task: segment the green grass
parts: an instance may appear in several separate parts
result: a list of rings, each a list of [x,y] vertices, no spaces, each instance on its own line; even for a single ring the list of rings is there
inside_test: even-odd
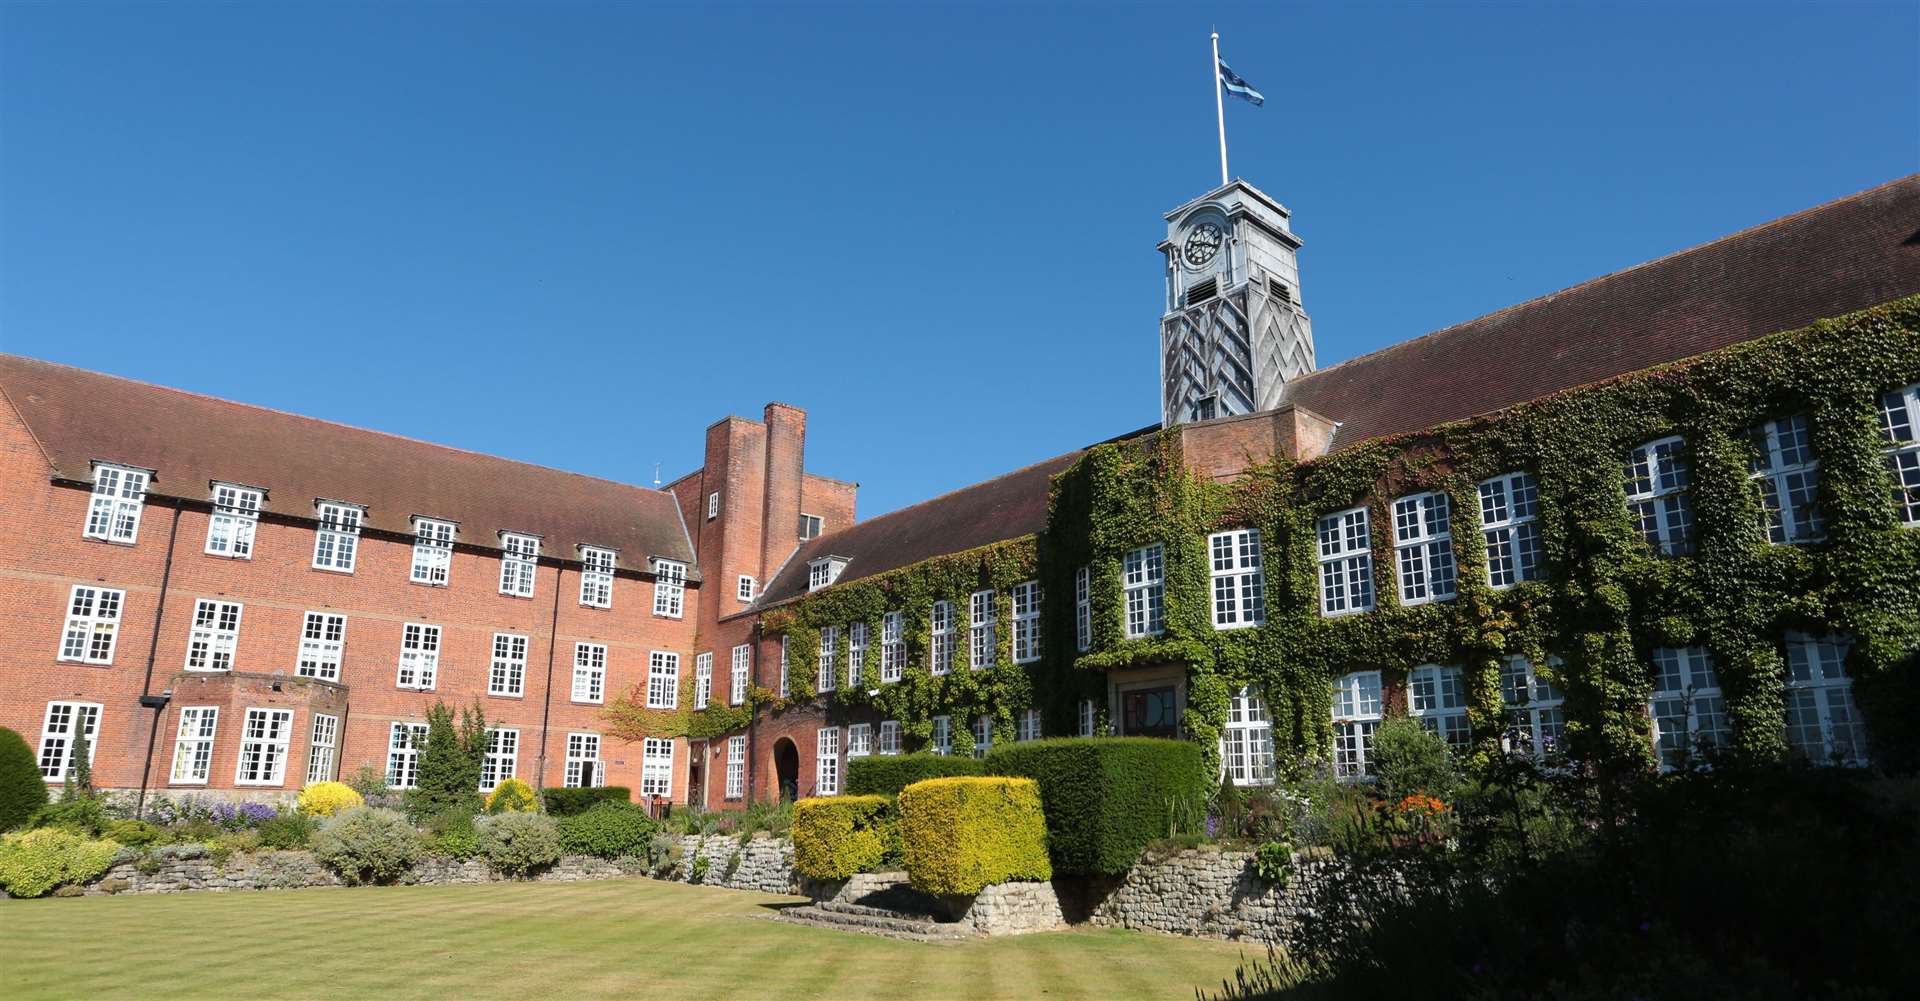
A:
[[[15,1001],[50,998],[336,998],[548,1001],[598,998],[963,999],[1185,999],[1229,976],[1242,949],[1234,944],[1108,929],[1085,929],[947,944],[921,944],[767,921],[774,907],[798,899],[635,879],[569,883],[536,883],[183,894],[0,902],[0,995]]]

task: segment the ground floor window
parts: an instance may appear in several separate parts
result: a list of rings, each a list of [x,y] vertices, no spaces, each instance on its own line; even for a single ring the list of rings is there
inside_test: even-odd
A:
[[[1016,739],[1020,741],[1028,741],[1040,739],[1042,731],[1041,716],[1039,709],[1028,708],[1020,711],[1017,721]]]
[[[1094,701],[1090,699],[1080,701],[1078,708],[1078,731],[1080,736],[1085,737],[1095,736],[1097,715]]]
[[[286,760],[291,730],[292,711],[249,708],[245,716],[236,774],[236,784],[277,786],[283,784]]]
[[[671,798],[674,747],[672,739],[648,737],[644,739],[642,779],[640,791],[643,795]]]
[[[1412,672],[1409,678],[1408,702],[1409,715],[1419,720],[1425,729],[1440,736],[1457,755],[1470,751],[1471,743],[1466,706],[1465,688],[1462,670],[1455,666],[1423,665]]]
[[[1656,670],[1655,691],[1649,707],[1661,770],[1678,769],[1703,751],[1723,745],[1730,735],[1725,706],[1710,652],[1701,646],[1680,648],[1662,647],[1652,651]]]
[[[878,736],[878,753],[885,755],[897,755],[901,753],[901,730],[898,721],[892,720],[886,720],[879,723]]]
[[[1507,752],[1527,754],[1539,760],[1563,750],[1564,720],[1564,697],[1558,688],[1538,675],[1532,663],[1524,656],[1512,656],[1502,664],[1502,692],[1506,713],[1507,732],[1503,740]]]
[[[180,710],[175,752],[169,781],[176,784],[205,784],[209,778],[218,711],[218,707],[185,707]]]
[[[1157,688],[1128,691],[1121,694],[1123,736],[1140,736],[1176,739],[1180,736],[1177,693],[1173,685]]]
[[[974,740],[973,757],[977,759],[984,759],[991,749],[992,741],[993,720],[991,716],[982,715],[975,718],[973,726],[973,736]]]
[[[1852,638],[1842,633],[1816,637],[1802,633],[1787,634],[1786,736],[1792,752],[1817,764],[1865,765],[1867,747],[1864,725],[1854,703],[1846,659]]]
[[[745,736],[731,736],[727,742],[727,757],[725,787],[725,797],[729,799],[739,799],[744,797],[746,742]]]
[[[48,704],[39,750],[38,760],[43,779],[48,782],[63,782],[72,766],[76,734],[83,734],[87,740],[89,764],[97,755],[97,738],[101,712],[100,704],[70,702],[52,702]]]
[[[831,796],[838,794],[840,782],[840,734],[837,727],[826,727],[817,731],[816,764],[816,795]]]
[[[847,758],[869,756],[872,752],[872,724],[850,724],[847,729]]]
[[[1274,754],[1272,726],[1260,689],[1249,686],[1238,689],[1231,698],[1223,744],[1223,760],[1228,778],[1236,785],[1270,785],[1274,778]]]
[[[425,724],[393,723],[390,732],[389,755],[386,781],[389,786],[403,789],[414,788],[417,783],[420,751],[425,742],[428,728]]]
[[[312,724],[309,758],[306,779],[307,784],[330,780],[333,776],[338,736],[338,716],[323,714],[314,714]]]
[[[487,731],[488,746],[483,759],[480,781],[480,791],[489,792],[507,779],[515,776],[517,765],[518,729],[508,728],[494,728]]]
[[[1335,773],[1337,778],[1352,780],[1371,775],[1373,767],[1371,751],[1375,732],[1379,726],[1383,705],[1380,671],[1362,671],[1348,674],[1338,680],[1335,687],[1332,715],[1334,734]]]
[[[947,716],[934,716],[932,722],[931,749],[933,753],[945,755],[950,754],[952,750],[951,739],[951,718]]]
[[[574,788],[598,787],[604,784],[604,764],[599,757],[600,735],[591,733],[569,733],[567,739],[567,747],[562,786]]]

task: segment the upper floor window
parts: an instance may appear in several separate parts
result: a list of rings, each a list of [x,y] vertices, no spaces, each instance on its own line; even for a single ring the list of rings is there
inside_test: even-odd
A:
[[[1564,696],[1556,686],[1539,676],[1535,666],[1524,656],[1512,656],[1503,661],[1501,679],[1507,726],[1506,749],[1541,759],[1562,750],[1565,723],[1563,710]]]
[[[1361,671],[1344,675],[1335,684],[1332,718],[1334,731],[1335,775],[1342,779],[1358,779],[1373,773],[1372,751],[1374,736],[1382,717],[1383,703],[1380,671]]]
[[[1457,755],[1469,750],[1471,745],[1463,672],[1459,667],[1424,665],[1414,670],[1409,677],[1409,716],[1418,719],[1425,729],[1440,736]]]
[[[882,617],[881,656],[881,682],[886,683],[901,681],[906,660],[906,646],[904,638],[904,613],[897,611],[888,611]]]
[[[710,492],[707,498],[706,513],[706,519],[712,520],[718,517],[720,508],[720,493],[717,491]]]
[[[784,634],[780,636],[777,679],[777,695],[783,699],[788,698],[790,693],[790,686],[788,637]]]
[[[346,617],[342,614],[309,611],[305,613],[295,675],[333,681],[339,680],[343,660]]]
[[[77,735],[84,735],[87,742],[89,764],[97,758],[98,735],[102,709],[101,704],[61,701],[48,703],[38,754],[39,769],[44,780],[53,784],[64,781],[73,764],[75,746],[78,742]]]
[[[341,502],[319,501],[316,505],[318,522],[312,566],[316,569],[348,573],[354,572],[357,550],[357,544],[365,509],[360,506]]]
[[[1631,452],[1625,469],[1624,484],[1629,512],[1641,537],[1659,552],[1669,555],[1683,555],[1692,552],[1691,514],[1688,490],[1690,476],[1681,437],[1669,437],[1640,446]]]
[[[1451,599],[1456,593],[1456,565],[1451,537],[1450,504],[1447,494],[1435,492],[1399,498],[1394,503],[1395,545],[1401,604],[1414,605]]]
[[[801,541],[811,540],[821,535],[823,531],[823,521],[819,516],[803,513],[799,516],[798,535]]]
[[[519,697],[523,695],[530,642],[526,636],[496,632],[493,636],[493,650],[489,672],[488,694],[507,697]],[[577,698],[579,680],[576,667],[575,688]]]
[[[611,606],[614,576],[615,554],[613,550],[583,545],[580,549],[582,564],[580,604],[587,607],[607,608]]]
[[[150,471],[95,462],[93,488],[84,536],[113,542],[131,544],[136,542],[144,496],[151,477]]]
[[[1514,472],[1489,479],[1479,483],[1481,518],[1487,550],[1487,578],[1490,588],[1501,589],[1539,578],[1541,553],[1538,492],[1534,477],[1528,472]]]
[[[656,559],[654,563],[655,576],[653,614],[674,618],[682,618],[687,564],[672,560]]]
[[[854,621],[848,628],[848,682],[850,688],[858,688],[862,684],[868,639],[868,624],[864,621]]]
[[[730,669],[729,705],[740,705],[744,703],[747,696],[751,671],[752,648],[750,644],[741,644],[732,649]]]
[[[414,521],[416,540],[414,544],[409,578],[411,582],[432,586],[444,586],[448,584],[453,543],[456,527],[452,522],[416,517]]]
[[[831,692],[837,688],[837,660],[840,632],[838,626],[823,626],[819,634],[819,648],[817,658],[817,690],[821,692]]]
[[[1885,452],[1886,462],[1893,481],[1892,496],[1899,519],[1906,525],[1920,525],[1920,382],[1882,395],[1882,433],[1886,443]]]
[[[250,560],[263,496],[261,491],[232,484],[217,483],[213,485],[212,512],[204,551],[209,554]]]
[[[1274,781],[1274,751],[1272,725],[1260,690],[1253,687],[1241,687],[1232,694],[1223,742],[1223,761],[1228,778],[1236,785],[1268,785]]]
[[[1851,638],[1844,634],[1817,636],[1801,633],[1787,633],[1786,732],[1788,744],[1794,753],[1817,764],[1861,765],[1867,761],[1866,732],[1854,702],[1846,661]]]
[[[817,590],[828,586],[837,581],[847,562],[843,557],[821,557],[808,562],[809,573],[808,582],[809,591]]]
[[[1683,648],[1654,648],[1653,655],[1656,670],[1655,689],[1649,707],[1661,770],[1680,768],[1696,751],[1725,744],[1729,731],[1726,711],[1711,655],[1705,648],[1696,646]]]
[[[1013,658],[1015,663],[1028,663],[1038,661],[1041,655],[1041,590],[1038,581],[1027,581],[1014,586],[1011,592],[1011,599],[1013,619]]]
[[[1076,648],[1080,653],[1090,649],[1092,642],[1092,624],[1090,586],[1090,567],[1083,566],[1077,569],[1075,575],[1075,616]]]
[[[112,663],[125,595],[124,591],[87,585],[75,585],[71,592],[58,660],[104,665]]]
[[[396,686],[402,688],[430,690],[435,686],[441,641],[441,630],[439,626],[407,622],[403,627],[403,642],[398,664]]]
[[[950,601],[937,601],[932,606],[930,615],[929,668],[931,674],[944,675],[950,672],[953,658],[955,606]]]
[[[1260,533],[1255,528],[1217,533],[1209,537],[1213,603],[1213,624],[1219,630],[1261,625],[1265,620],[1263,576]]]
[[[513,533],[502,533],[502,561],[499,593],[512,596],[530,597],[534,594],[537,563],[541,542],[539,537]]]
[[[647,696],[648,708],[676,709],[678,705],[679,667],[679,654],[674,652],[651,651],[650,655]]]
[[[242,607],[239,603],[201,599],[196,602],[184,668],[189,671],[233,671]]]
[[[603,644],[576,642],[576,648],[570,695],[572,702],[599,703],[603,701],[606,682],[607,664],[607,647]],[[647,704],[649,708],[665,708],[655,704],[656,687],[650,675],[648,689]]]
[[[1364,506],[1321,517],[1318,525],[1321,609],[1323,616],[1334,616],[1372,610],[1374,604],[1373,583],[1368,512]]]
[[[711,699],[712,687],[713,657],[712,652],[704,652],[696,655],[696,674],[693,709],[706,709]]]
[[[1160,635],[1164,627],[1164,548],[1160,543],[1127,552],[1123,561],[1123,576],[1126,604],[1126,637],[1131,638]]]
[[[738,575],[736,595],[738,601],[745,602],[751,602],[755,596],[756,581],[751,575]]]
[[[1817,459],[1812,447],[1807,417],[1802,414],[1762,423],[1748,430],[1747,438],[1753,450],[1750,462],[1750,476],[1759,488],[1763,513],[1763,524],[1772,542],[1779,544],[1812,542],[1823,536],[1824,526],[1818,503],[1820,474]]]
[[[975,670],[991,667],[996,660],[997,628],[997,610],[994,591],[986,590],[970,594],[970,628],[969,667]]]

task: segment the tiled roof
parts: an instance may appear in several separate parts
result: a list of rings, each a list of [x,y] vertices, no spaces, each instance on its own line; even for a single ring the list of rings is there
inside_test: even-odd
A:
[[[312,519],[318,497],[365,505],[368,528],[410,534],[414,515],[459,522],[457,541],[498,549],[502,530],[542,536],[545,555],[574,560],[578,544],[615,548],[620,566],[647,572],[651,556],[692,563],[693,556],[677,506],[670,494],[101,374],[19,356],[0,354],[0,388],[37,438],[58,478],[88,482],[95,459],[156,470],[150,493],[205,501],[214,479],[267,489],[266,512]]]
[[[1574,387],[1581,386],[1920,293],[1920,175],[1915,175],[1303,376],[1289,387],[1286,401],[1342,423],[1333,448],[1483,414]]]

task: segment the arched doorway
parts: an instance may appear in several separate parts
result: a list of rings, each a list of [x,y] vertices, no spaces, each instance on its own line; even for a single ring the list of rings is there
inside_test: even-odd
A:
[[[792,801],[798,798],[799,757],[797,748],[791,740],[783,737],[776,742],[773,749],[773,760],[778,783],[779,798],[783,801]]]

